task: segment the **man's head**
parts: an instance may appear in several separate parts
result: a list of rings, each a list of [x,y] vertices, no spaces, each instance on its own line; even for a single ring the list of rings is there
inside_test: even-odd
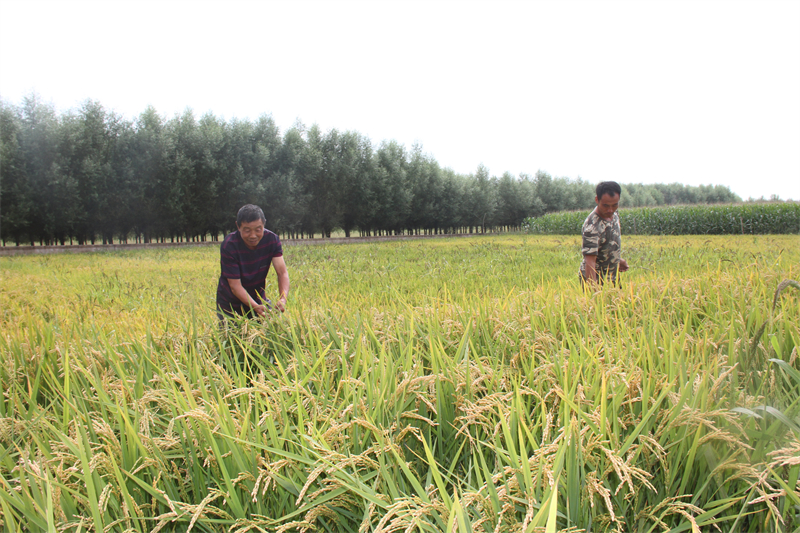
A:
[[[598,184],[596,188],[596,196],[595,201],[597,205],[596,211],[599,216],[604,219],[611,219],[618,208],[621,192],[621,188],[619,184],[613,181],[606,181]]]
[[[262,209],[255,205],[247,204],[238,210],[237,219],[237,227],[242,238],[248,248],[255,249],[263,236],[264,228],[266,220]]]
[[[266,222],[265,215],[260,207],[252,204],[247,204],[240,208],[237,215],[237,226],[239,226],[243,223],[247,223],[260,220],[264,226]]]

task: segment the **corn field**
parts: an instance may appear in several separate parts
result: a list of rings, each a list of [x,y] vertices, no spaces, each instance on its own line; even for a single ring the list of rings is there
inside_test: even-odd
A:
[[[626,208],[621,212],[620,221],[623,234],[632,235],[741,235],[764,234],[800,234],[800,202],[787,202],[785,203],[757,203],[726,205],[706,205]],[[564,211],[526,219],[524,226],[529,233],[544,235],[573,235],[581,233],[583,223],[591,210],[583,211]]]
[[[800,524],[800,250],[796,236],[680,237],[624,237],[624,255],[631,266],[620,287],[582,293],[578,281],[580,237],[513,236],[284,248],[293,287],[285,315],[219,327],[213,308],[219,258],[217,249],[186,249],[0,258],[0,527],[3,531],[394,532],[601,532],[796,531]],[[267,294],[276,294],[275,278],[269,275]]]

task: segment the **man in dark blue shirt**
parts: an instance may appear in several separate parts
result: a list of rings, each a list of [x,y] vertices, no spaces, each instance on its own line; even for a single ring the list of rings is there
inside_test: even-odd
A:
[[[257,206],[249,204],[242,207],[237,214],[237,226],[238,230],[227,235],[220,248],[221,258],[221,271],[217,291],[217,307],[220,318],[237,315],[254,316],[265,316],[272,303],[266,296],[265,289],[266,277],[271,264],[277,275],[279,295],[275,305],[281,312],[285,311],[288,292],[290,286],[288,273],[283,256],[281,243],[277,235],[264,227],[266,220],[262,210]]]

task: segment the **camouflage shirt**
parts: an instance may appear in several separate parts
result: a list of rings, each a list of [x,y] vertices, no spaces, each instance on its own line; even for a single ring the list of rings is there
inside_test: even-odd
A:
[[[582,232],[582,245],[581,252],[584,258],[580,266],[580,274],[586,278],[585,261],[585,255],[597,255],[596,268],[597,272],[604,277],[609,277],[615,281],[621,257],[621,232],[618,212],[613,213],[612,220],[608,221],[601,218],[593,210],[584,221]]]

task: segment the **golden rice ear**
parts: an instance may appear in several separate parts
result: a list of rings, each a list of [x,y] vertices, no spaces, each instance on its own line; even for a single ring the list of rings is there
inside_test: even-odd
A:
[[[783,290],[790,286],[800,290],[800,283],[794,280],[786,279],[779,284],[774,295],[773,302],[771,310],[774,312],[780,295]],[[750,350],[752,355],[755,351],[765,330],[769,320],[765,320],[758,329],[752,341]]]
[[[788,287],[791,286],[799,290],[800,290],[800,283],[794,280],[786,279],[779,284],[776,290],[773,301],[772,310],[774,310],[777,305],[778,299],[781,292]]]

